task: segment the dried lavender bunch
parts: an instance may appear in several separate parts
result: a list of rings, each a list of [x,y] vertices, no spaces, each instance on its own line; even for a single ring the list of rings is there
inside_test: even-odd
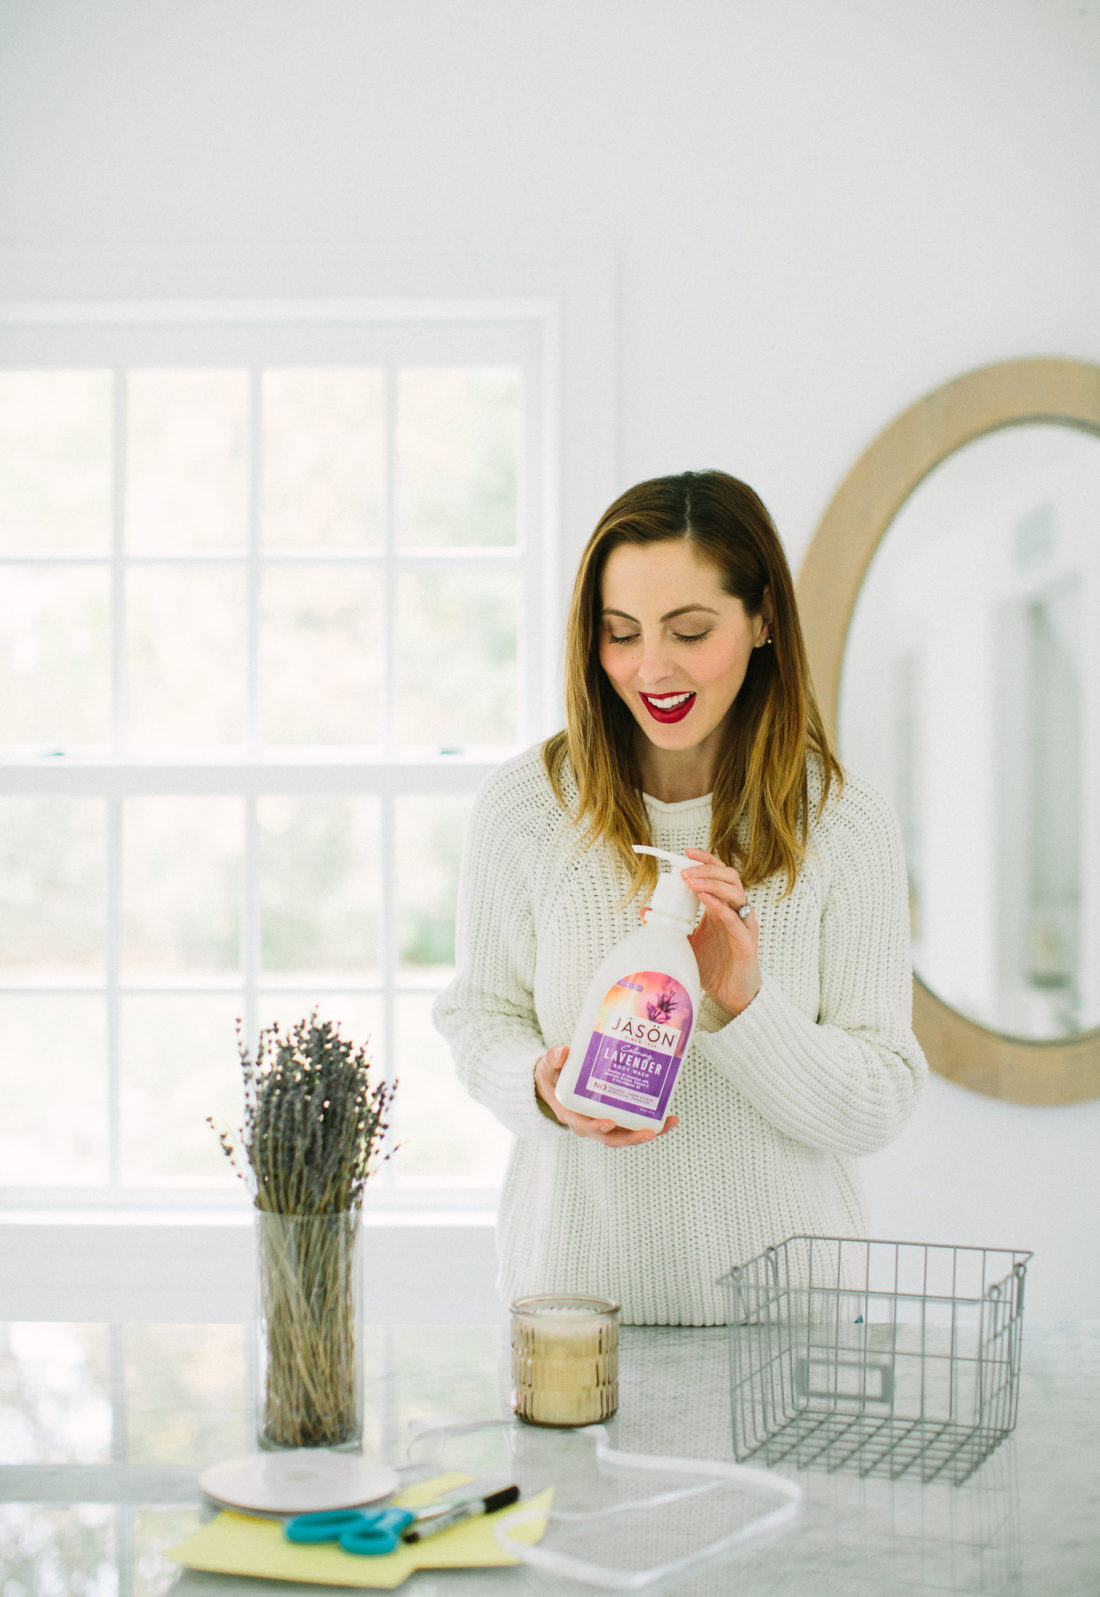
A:
[[[363,1188],[383,1154],[395,1083],[371,1084],[365,1046],[357,1049],[314,1011],[286,1033],[277,1024],[261,1032],[254,1060],[236,1024],[244,1085],[243,1125],[236,1133],[222,1132],[219,1141],[237,1173],[251,1190],[257,1211],[258,1316],[261,1329],[261,1380],[260,1444],[264,1447],[354,1446],[361,1438],[361,1374],[358,1348],[356,1266]]]
[[[371,1084],[366,1050],[341,1037],[335,1023],[319,1020],[316,1010],[285,1033],[276,1023],[261,1032],[254,1061],[243,1037],[243,1025],[238,1019],[237,1036],[244,1083],[243,1125],[234,1136],[223,1130],[219,1139],[236,1172],[251,1190],[256,1209],[286,1215],[343,1214],[360,1206],[365,1185],[378,1163],[390,1156],[383,1149],[396,1082]]]

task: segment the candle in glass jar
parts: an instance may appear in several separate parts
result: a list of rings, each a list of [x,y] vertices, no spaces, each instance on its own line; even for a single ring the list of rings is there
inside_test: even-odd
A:
[[[606,1300],[565,1294],[527,1297],[511,1305],[511,1338],[513,1389],[512,1407],[517,1416],[531,1423],[554,1426],[586,1425],[609,1418],[618,1407],[618,1361],[619,1305]]]

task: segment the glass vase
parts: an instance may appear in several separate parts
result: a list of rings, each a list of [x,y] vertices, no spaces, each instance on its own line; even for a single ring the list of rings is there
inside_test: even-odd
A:
[[[363,1432],[363,1387],[361,1323],[362,1287],[359,1240],[360,1213],[358,1209],[343,1214],[306,1216],[261,1212],[256,1213],[257,1281],[257,1430],[259,1447],[265,1450],[315,1448],[360,1450]]]

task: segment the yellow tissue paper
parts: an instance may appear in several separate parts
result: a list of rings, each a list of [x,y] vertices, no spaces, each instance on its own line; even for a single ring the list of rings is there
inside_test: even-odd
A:
[[[541,1510],[541,1515],[516,1528],[515,1538],[534,1543],[544,1534],[552,1496],[552,1489],[489,1516],[480,1515],[420,1542],[400,1545],[392,1554],[377,1556],[349,1555],[335,1543],[303,1544],[288,1541],[281,1521],[223,1510],[166,1554],[189,1569],[323,1585],[368,1588],[395,1588],[419,1568],[485,1567],[514,1564],[518,1560],[498,1547],[491,1527],[522,1511]],[[408,1488],[393,1499],[395,1505],[414,1508],[424,1506],[463,1481],[462,1477],[446,1476]]]

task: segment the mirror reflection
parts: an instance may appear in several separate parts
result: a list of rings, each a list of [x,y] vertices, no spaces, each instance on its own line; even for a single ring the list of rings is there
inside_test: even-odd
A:
[[[1057,423],[1021,423],[988,433],[950,455],[925,477],[894,517],[866,573],[848,631],[840,683],[838,734],[842,758],[890,796],[901,819],[909,867],[914,966],[925,985],[944,1002],[990,1030],[1029,1040],[1071,1037],[1100,1024],[1100,549],[1100,436]]]

